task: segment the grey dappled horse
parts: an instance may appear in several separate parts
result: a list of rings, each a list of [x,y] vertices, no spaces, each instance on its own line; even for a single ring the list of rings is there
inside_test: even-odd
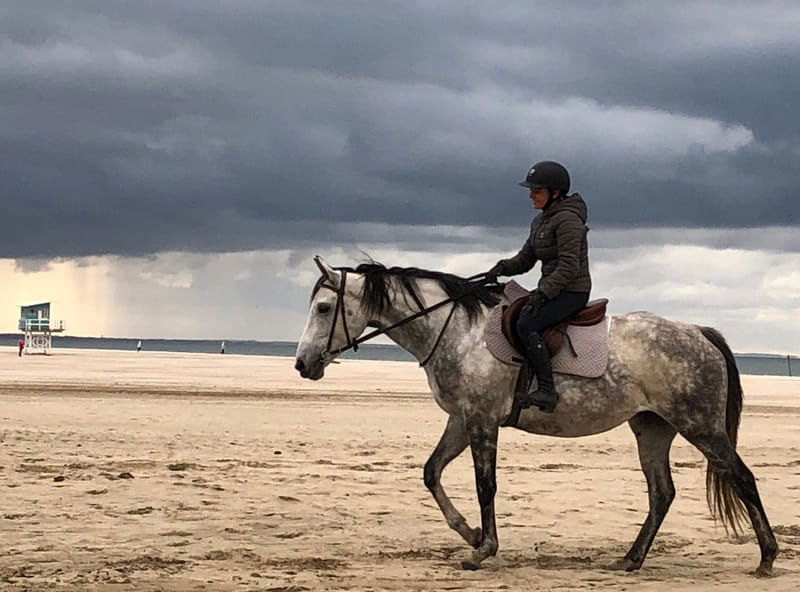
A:
[[[435,401],[449,416],[443,436],[424,468],[424,479],[450,526],[475,548],[462,567],[473,570],[498,550],[494,503],[498,431],[511,412],[517,369],[495,359],[483,344],[486,313],[498,300],[503,286],[487,285],[443,273],[409,268],[386,268],[374,262],[354,268],[333,268],[315,257],[322,274],[313,290],[307,324],[298,346],[295,367],[305,379],[322,379],[326,367],[339,353],[374,335],[357,338],[368,326],[377,328],[422,363]],[[561,398],[554,415],[546,415],[534,408],[523,410],[515,427],[531,433],[564,437],[580,437],[607,431],[627,421],[636,437],[641,465],[648,485],[649,512],[632,547],[616,566],[630,571],[640,568],[675,495],[669,464],[669,449],[678,432],[706,456],[708,503],[713,515],[719,517],[726,527],[738,532],[746,510],[755,531],[762,555],[756,575],[770,575],[778,547],[760,499],[753,475],[735,450],[742,405],[740,378],[730,348],[717,330],[667,320],[643,311],[614,317],[610,332],[610,359],[605,375],[596,379],[557,374],[555,381]],[[442,472],[468,445],[472,452],[481,516],[481,528],[471,528],[440,485]]]

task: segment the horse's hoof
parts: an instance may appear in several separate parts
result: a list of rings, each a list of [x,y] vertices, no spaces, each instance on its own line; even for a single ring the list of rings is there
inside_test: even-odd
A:
[[[638,570],[641,566],[641,564],[638,564],[631,560],[626,558],[617,560],[611,564],[610,569],[620,571],[624,571],[629,572]]]
[[[480,569],[482,561],[486,558],[486,555],[481,553],[481,552],[477,550],[472,552],[469,558],[461,562],[462,569],[472,571]]]
[[[768,578],[773,577],[774,573],[773,572],[773,568],[771,564],[767,565],[768,564],[761,564],[754,573],[755,577],[760,578]]]

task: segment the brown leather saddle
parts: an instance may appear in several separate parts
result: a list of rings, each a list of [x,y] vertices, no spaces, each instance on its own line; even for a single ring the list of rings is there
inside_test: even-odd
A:
[[[608,299],[602,298],[591,301],[582,309],[565,319],[560,323],[545,330],[543,336],[551,356],[555,355],[561,348],[568,338],[566,332],[568,325],[589,326],[601,323],[605,318]],[[511,345],[520,352],[524,352],[523,346],[516,334],[515,327],[521,311],[529,296],[522,296],[514,301],[509,305],[504,305],[501,322],[502,332]]]

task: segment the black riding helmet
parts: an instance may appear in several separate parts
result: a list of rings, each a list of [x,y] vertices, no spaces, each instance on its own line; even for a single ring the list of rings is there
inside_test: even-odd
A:
[[[535,164],[530,168],[524,181],[520,182],[519,185],[530,189],[540,187],[545,187],[557,190],[561,190],[561,195],[566,195],[570,187],[570,177],[566,168],[562,165],[553,161],[543,161]]]

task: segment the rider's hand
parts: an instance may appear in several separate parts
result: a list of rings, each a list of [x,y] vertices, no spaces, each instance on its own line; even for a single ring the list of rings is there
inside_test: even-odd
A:
[[[503,261],[499,261],[485,274],[485,279],[487,283],[496,283],[498,275],[505,275]]]
[[[536,314],[547,301],[548,300],[542,291],[537,289],[532,292],[528,299],[527,305],[530,307],[532,314]]]

